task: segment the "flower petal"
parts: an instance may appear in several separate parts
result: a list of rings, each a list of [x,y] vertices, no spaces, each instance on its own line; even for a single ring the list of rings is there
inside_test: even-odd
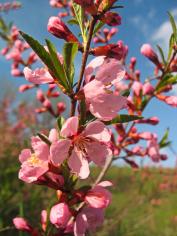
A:
[[[53,143],[50,148],[50,156],[51,160],[54,165],[59,165],[67,158],[69,150],[71,143],[71,141],[69,140],[60,140],[60,141]]]
[[[28,81],[35,84],[40,84],[53,83],[54,81],[52,77],[48,71],[46,69],[42,68],[37,68],[36,70],[32,71],[30,68],[26,67],[25,67],[23,71],[24,73],[24,75],[27,81]]]
[[[86,128],[84,132],[83,133],[85,136],[93,138],[99,140],[97,141],[105,142],[109,142],[111,138],[111,136],[108,130],[104,124],[102,122],[98,121],[94,121],[94,122],[89,123]]]
[[[19,156],[19,161],[22,163],[26,161],[31,155],[31,150],[29,149],[25,149],[23,150],[22,150]]]
[[[51,129],[50,133],[49,134],[49,139],[51,142],[55,142],[58,141],[58,137],[59,139],[58,135],[59,137],[58,132],[56,129]]]
[[[104,144],[102,144],[98,142],[93,142],[89,144],[87,148],[87,152],[89,159],[93,161],[96,165],[100,166],[104,166],[105,162],[107,157],[112,155],[112,151]]]
[[[74,117],[69,117],[71,118],[67,119],[63,126],[61,130],[61,136],[65,137],[69,137],[74,135],[77,134],[78,127],[79,123],[78,117],[76,116],[72,116]]]
[[[81,179],[86,179],[89,175],[90,171],[89,169],[89,165],[87,159],[84,158],[81,153],[77,152],[78,151],[73,150],[71,155],[68,161],[68,164],[72,171],[73,172],[77,174]]]

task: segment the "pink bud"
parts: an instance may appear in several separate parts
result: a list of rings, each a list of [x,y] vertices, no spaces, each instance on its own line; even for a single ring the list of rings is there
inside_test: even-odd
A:
[[[60,102],[57,104],[58,114],[60,114],[66,110],[66,105],[62,102]]]
[[[143,95],[152,95],[154,91],[154,87],[148,82],[146,82],[143,86]]]
[[[159,62],[157,54],[156,54],[150,44],[143,44],[140,50],[142,54],[154,63],[158,65],[159,65]]]
[[[121,24],[121,18],[117,13],[113,12],[106,12],[101,19],[102,21],[110,26],[116,26]]]
[[[135,81],[132,86],[132,89],[134,93],[136,96],[140,96],[141,93],[143,88],[142,84],[138,81]]]
[[[52,108],[52,104],[51,104],[50,100],[46,99],[45,100],[43,103],[44,107],[48,109],[51,109]]]
[[[166,96],[165,98],[165,102],[169,105],[175,107],[177,107],[177,96]]]
[[[78,42],[78,40],[72,33],[65,24],[59,17],[55,17],[53,16],[49,18],[48,25],[48,31],[52,34],[57,37],[65,40],[69,42]]]
[[[29,232],[32,232],[32,228],[29,224],[25,219],[20,217],[17,217],[13,219],[13,223],[16,229]]]
[[[19,92],[23,92],[34,87],[33,85],[21,85],[19,88]]]
[[[51,208],[50,215],[50,220],[52,224],[53,224],[58,228],[65,228],[71,216],[71,214],[67,204],[65,203],[60,203],[56,205]]]
[[[107,190],[101,186],[97,186],[99,185],[95,186],[92,190],[88,191],[87,196],[86,194],[85,200],[91,207],[96,208],[104,208],[108,207],[109,203],[110,205],[111,199],[111,193]]]
[[[36,96],[39,101],[43,103],[45,100],[44,94],[43,93],[41,89],[38,89],[37,92]]]

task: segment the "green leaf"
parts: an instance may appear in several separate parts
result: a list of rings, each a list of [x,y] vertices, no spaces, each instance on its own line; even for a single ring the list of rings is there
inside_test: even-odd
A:
[[[130,90],[128,89],[124,91],[119,95],[126,97],[128,97],[130,94]]]
[[[169,40],[169,46],[168,59],[167,60],[169,61],[171,57],[173,51],[173,47],[175,43],[175,39],[174,34],[172,34]]]
[[[142,119],[144,118],[141,116],[130,115],[124,114],[122,114],[117,116],[113,119],[114,120],[103,122],[107,125],[109,125],[121,123],[126,123],[137,120]]]
[[[175,37],[175,42],[177,39],[177,30],[176,23],[174,18],[170,12],[168,12],[169,17],[171,24],[173,32]]]
[[[74,60],[78,51],[78,44],[76,43],[65,43],[63,49],[64,65],[64,69],[65,67],[66,74],[72,88],[73,84],[74,72],[75,72],[74,67]]]
[[[51,142],[48,138],[48,137],[43,134],[39,133],[37,133],[37,137],[38,135],[40,139],[50,146],[51,144]]]
[[[67,21],[67,23],[71,25],[79,25],[79,24],[76,18],[74,18]]]
[[[162,49],[158,44],[157,47],[159,51],[160,55],[164,65],[166,65],[166,62],[163,50]]]
[[[81,32],[84,42],[88,41],[87,40],[87,37],[84,25],[84,11],[81,6],[77,4],[73,1],[72,0],[72,4],[74,11],[76,19],[80,27]]]
[[[159,143],[160,148],[163,148],[170,145],[171,143],[172,142],[168,141],[169,135],[169,127],[165,132],[162,138]]]
[[[61,130],[63,125],[65,121],[64,117],[61,116],[57,118],[57,123],[59,131]]]
[[[106,24],[104,22],[100,21],[96,24],[96,25],[94,29],[93,35],[94,33],[94,35]]]
[[[172,85],[177,84],[177,75],[173,76],[172,74],[168,74],[164,76],[163,79],[162,79],[157,87],[156,91],[158,91],[165,86],[170,85]]]
[[[67,89],[68,87],[66,74],[63,66],[58,58],[57,51],[53,43],[52,43],[48,40],[46,40],[46,42],[49,52],[51,58],[55,71],[56,76],[59,81],[60,85],[61,84]]]
[[[53,63],[50,57],[50,55],[45,49],[39,42],[27,34],[23,33],[25,32],[20,31],[20,33],[25,40],[31,47],[34,51],[39,57],[48,68],[52,71],[53,71]]]

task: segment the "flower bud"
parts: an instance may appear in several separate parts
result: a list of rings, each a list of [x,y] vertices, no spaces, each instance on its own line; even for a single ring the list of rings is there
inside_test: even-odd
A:
[[[38,100],[42,103],[45,101],[45,98],[43,93],[42,90],[38,89],[37,92],[36,96]]]
[[[117,13],[111,12],[107,12],[101,17],[101,21],[102,21],[110,26],[116,26],[121,24],[121,18]]]
[[[92,50],[93,55],[98,56],[105,56],[115,58],[119,60],[122,60],[120,59],[124,58],[125,54],[125,46],[119,42],[118,44],[109,44],[104,46],[100,46],[93,49]]]
[[[17,217],[13,219],[13,223],[16,229],[23,231],[32,232],[32,228],[29,224],[24,218],[20,217]]]
[[[66,105],[62,102],[60,102],[57,104],[58,114],[60,114],[66,110]]]
[[[154,51],[150,44],[143,44],[140,50],[142,54],[143,55],[153,62],[155,64],[160,68],[161,68],[161,66],[157,55]]]
[[[143,95],[152,95],[154,91],[154,87],[148,82],[146,82],[143,86]]]
[[[59,17],[55,17],[53,16],[49,18],[48,25],[48,31],[52,34],[57,37],[65,40],[69,42],[77,42],[78,44],[78,40],[72,33],[65,24]]]
[[[50,215],[50,219],[51,223],[55,225],[58,228],[65,228],[71,216],[71,214],[67,204],[65,203],[60,203],[56,205],[55,205],[51,208]]]
[[[94,0],[74,0],[74,2],[78,4],[83,8],[85,8],[83,9],[92,15],[96,15],[97,14],[97,10],[95,4],[94,5]]]

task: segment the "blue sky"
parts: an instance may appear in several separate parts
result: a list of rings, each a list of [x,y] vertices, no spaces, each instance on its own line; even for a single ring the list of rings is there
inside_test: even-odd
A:
[[[137,57],[138,63],[137,69],[141,69],[142,79],[152,75],[152,64],[142,56],[139,51],[140,48],[143,43],[150,43],[155,47],[156,44],[160,44],[163,48],[167,48],[168,40],[171,30],[168,18],[167,11],[171,11],[177,20],[177,0],[135,0],[123,1],[123,0],[118,2],[122,5],[124,5],[124,8],[119,10],[119,12],[122,17],[122,24],[119,28],[119,32],[113,41],[122,40],[129,46],[129,57],[133,56]],[[4,16],[7,21],[14,21],[19,28],[37,39],[43,43],[45,38],[50,38],[57,46],[60,51],[63,41],[57,40],[47,32],[47,26],[48,18],[53,15],[57,15],[57,10],[49,7],[49,0],[20,0],[23,6],[22,9],[16,11],[12,11]],[[160,125],[152,128],[148,126],[143,126],[143,130],[154,130],[161,136],[162,136],[166,127],[170,127],[170,137],[173,141],[173,146],[177,151],[177,109],[173,108],[154,100],[145,112],[145,116],[154,116],[158,115],[161,121]],[[1,91],[4,91],[8,84],[13,90],[17,91],[19,85],[25,81],[20,78],[13,79],[10,74],[10,64],[1,57],[0,58],[0,63],[1,81],[0,85]],[[166,165],[173,165],[175,160],[167,149],[165,152],[169,153],[169,160]],[[0,40],[0,49],[4,43]],[[172,92],[177,95],[177,88]],[[21,98],[25,97],[20,94],[17,98]],[[0,4],[7,1],[0,0]],[[79,57],[77,62],[79,63]]]

